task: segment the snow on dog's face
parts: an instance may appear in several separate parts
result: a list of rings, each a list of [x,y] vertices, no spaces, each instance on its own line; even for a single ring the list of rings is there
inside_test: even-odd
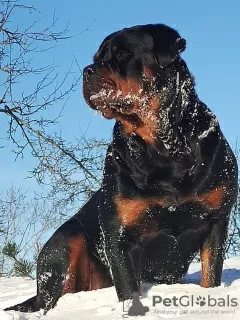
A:
[[[121,121],[125,127],[125,131],[129,132],[133,131],[133,127],[138,127],[147,123],[147,127],[159,125],[159,113],[164,105],[172,100],[176,93],[177,79],[177,73],[175,65],[179,59],[180,52],[184,50],[186,43],[175,30],[164,25],[152,25],[138,26],[126,29],[113,33],[104,40],[94,58],[94,63],[88,66],[84,69],[83,86],[83,93],[86,101],[90,107],[101,112],[105,118],[110,119],[114,118]]]

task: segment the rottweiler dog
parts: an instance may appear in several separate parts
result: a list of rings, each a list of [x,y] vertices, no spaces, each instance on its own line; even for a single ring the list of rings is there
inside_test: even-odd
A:
[[[107,119],[116,119],[112,141],[107,151],[102,186],[88,201],[76,215],[62,225],[53,235],[43,248],[38,258],[37,275],[37,296],[9,309],[24,311],[35,311],[42,307],[46,311],[53,307],[63,294],[104,288],[114,285],[120,301],[136,297],[138,306],[132,314],[143,314],[148,310],[139,301],[141,281],[170,284],[182,282],[190,264],[196,254],[200,251],[202,266],[201,287],[214,287],[220,285],[222,269],[226,245],[230,213],[237,196],[237,164],[233,153],[222,133],[216,117],[199,98],[195,90],[193,78],[180,54],[186,48],[186,42],[177,31],[163,24],[150,24],[123,29],[108,36],[103,42],[94,57],[94,63],[86,67],[83,72],[83,94],[88,105],[101,113]]]

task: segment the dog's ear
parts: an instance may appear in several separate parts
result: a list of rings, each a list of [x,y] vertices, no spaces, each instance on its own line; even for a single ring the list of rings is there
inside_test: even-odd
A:
[[[186,40],[181,37],[177,31],[167,26],[163,25],[155,25],[151,33],[153,37],[154,42],[154,46],[153,49],[155,54],[156,60],[160,67],[164,68],[170,64],[178,57],[180,53],[184,51],[186,47]]]
[[[96,62],[101,58],[103,57],[106,52],[108,48],[108,46],[111,40],[118,32],[119,31],[115,32],[114,32],[106,37],[101,44],[98,50],[95,54],[93,58],[93,62],[95,63]]]

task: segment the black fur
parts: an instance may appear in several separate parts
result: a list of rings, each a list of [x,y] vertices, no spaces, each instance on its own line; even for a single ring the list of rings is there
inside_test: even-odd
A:
[[[237,196],[237,167],[236,160],[220,129],[219,124],[212,112],[200,101],[195,91],[193,79],[185,63],[179,55],[186,47],[186,41],[174,30],[164,25],[153,25],[138,26],[116,32],[105,39],[94,57],[94,63],[84,69],[83,91],[85,99],[91,108],[99,110],[106,118],[116,118],[112,142],[107,152],[102,186],[77,214],[59,228],[43,248],[38,260],[38,269],[37,273],[38,291],[36,300],[14,307],[15,310],[31,311],[43,308],[47,311],[55,305],[58,298],[66,292],[74,292],[87,289],[83,285],[83,279],[89,279],[89,290],[114,284],[120,301],[138,296],[140,281],[145,281],[170,284],[183,281],[183,277],[196,253],[200,250],[203,267],[201,286],[212,287],[220,285],[230,212]],[[87,260],[89,268],[94,271],[87,278],[80,258]],[[139,303],[135,304],[139,307],[135,314],[144,314],[147,310]],[[77,241],[79,236],[79,251],[73,244],[73,239]],[[75,262],[76,266],[73,273],[71,267]]]

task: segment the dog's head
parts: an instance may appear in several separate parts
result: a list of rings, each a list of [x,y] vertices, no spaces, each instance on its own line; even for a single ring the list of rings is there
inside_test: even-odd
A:
[[[94,63],[88,66],[84,69],[83,80],[83,88],[84,98],[91,108],[95,109],[101,112],[105,118],[110,119],[114,118],[122,122],[126,133],[136,132],[141,135],[150,142],[154,137],[154,133],[161,124],[157,124],[162,107],[167,104],[169,105],[174,98],[176,94],[178,72],[177,70],[181,60],[179,55],[185,49],[186,41],[181,37],[177,31],[167,26],[160,24],[155,25],[148,25],[138,26],[126,29],[113,33],[104,40],[94,58]]]

